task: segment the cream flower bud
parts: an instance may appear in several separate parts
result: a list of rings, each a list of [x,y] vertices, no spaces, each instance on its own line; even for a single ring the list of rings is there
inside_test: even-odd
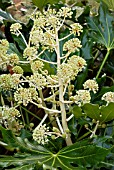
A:
[[[32,62],[31,67],[31,68],[33,72],[37,72],[38,70],[43,68],[44,65],[43,62],[38,60],[39,61],[36,61]]]
[[[38,126],[34,129],[33,134],[34,135],[32,135],[34,140],[38,142],[38,144],[42,144],[43,145],[47,143],[48,143],[49,139],[48,140],[48,136],[52,136],[51,135],[49,132],[49,127],[46,127],[46,124],[42,125],[40,127]]]
[[[37,53],[37,49],[34,47],[27,47],[24,51],[23,55],[26,59],[27,57],[27,60],[31,60],[29,61],[36,59]]]
[[[22,75],[16,74],[12,74],[14,75],[8,74],[4,74],[0,75],[0,82],[1,84],[0,85],[3,90],[8,90],[15,89],[19,83],[20,81],[20,76]]]
[[[85,60],[81,57],[74,55],[68,60],[68,64],[70,64],[73,69],[73,72],[77,72],[75,73],[80,72],[81,72],[83,68],[87,65]]]
[[[29,78],[32,83],[31,85],[30,83],[31,87],[33,83],[35,85],[39,88],[42,88],[47,85],[47,81],[45,77],[46,76],[42,76],[44,75],[38,73],[38,71],[36,74],[36,71],[33,75],[32,74],[30,78]]]
[[[23,69],[19,66],[14,66],[12,70],[13,70],[14,73],[19,74],[23,74]]]
[[[70,25],[71,27],[70,32],[74,34],[74,35],[78,34],[76,35],[80,36],[80,32],[83,32],[82,28],[83,30],[83,28],[79,23],[75,23]]]
[[[18,37],[19,35],[20,34],[18,30],[21,29],[22,29],[22,27],[20,23],[15,23],[11,25],[10,30],[12,33],[17,35]]]
[[[108,103],[107,104],[111,102],[114,102],[114,92],[109,92],[105,93],[102,97],[102,100],[104,100]]]
[[[13,53],[9,55],[9,60],[11,65],[18,64],[19,60],[19,58],[17,54],[13,54]]]
[[[24,88],[20,87],[22,88],[18,88],[14,94],[14,98],[16,102],[17,101],[18,104],[22,104],[21,103],[25,106],[27,106],[29,102],[31,102],[33,100],[37,100],[38,98],[38,94],[34,88]]]
[[[75,93],[77,94],[73,97],[73,101],[76,101],[74,102],[80,106],[86,103],[90,103],[91,98],[90,94],[88,90],[79,90]]]
[[[0,51],[4,53],[6,53],[9,47],[9,43],[6,39],[2,39],[1,41],[0,39]]]
[[[69,53],[73,53],[77,50],[78,52],[80,47],[81,48],[82,47],[81,42],[78,38],[75,38],[71,39],[66,42],[65,43],[63,47],[63,51],[68,51]]]
[[[71,17],[73,13],[71,10],[72,9],[67,7],[63,7],[59,10],[58,15],[63,17],[67,17],[71,18]]]
[[[84,89],[89,89],[89,91],[93,91],[95,94],[98,90],[98,85],[96,81],[94,80],[89,80],[91,79],[87,80],[84,84],[83,83]]]

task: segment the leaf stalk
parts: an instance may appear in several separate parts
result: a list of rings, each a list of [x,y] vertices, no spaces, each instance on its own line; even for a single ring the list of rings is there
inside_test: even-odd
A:
[[[97,80],[99,76],[107,60],[110,53],[110,49],[107,49],[107,52],[103,61],[97,73],[96,78]]]

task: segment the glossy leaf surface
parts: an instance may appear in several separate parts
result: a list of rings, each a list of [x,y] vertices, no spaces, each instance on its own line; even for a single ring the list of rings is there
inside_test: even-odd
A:
[[[114,21],[114,17],[109,13],[106,5],[102,3],[100,6],[99,13],[99,15],[95,17],[89,17],[87,20],[91,31],[91,35],[94,41],[103,45],[108,49],[114,49],[114,27],[113,23]]]
[[[99,120],[101,124],[112,120],[114,119],[114,103],[110,103],[106,106],[102,105],[104,106],[98,107],[100,106],[96,104],[92,104],[88,103],[84,105],[83,108],[83,109],[87,116],[93,119],[98,120]]]
[[[91,144],[87,141],[78,142],[70,146],[68,146],[60,150],[59,152],[55,153],[50,152],[49,150],[39,145],[37,145],[30,143],[27,139],[23,140],[19,137],[15,137],[10,130],[7,130],[2,127],[0,127],[0,129],[2,132],[3,137],[4,141],[5,142],[13,149],[19,148],[18,149],[20,153],[15,155],[14,157],[12,156],[1,156],[0,161],[0,167],[7,167],[12,165],[18,168],[22,167],[23,169],[21,170],[26,170],[26,166],[29,169],[39,164],[39,166],[42,166],[44,164],[56,168],[60,167],[61,168],[64,170],[73,170],[79,169],[77,170],[83,170],[87,168],[82,168],[89,165],[93,165],[103,160],[108,153],[109,152],[108,149],[102,148],[103,147],[98,147],[92,144]]]
[[[75,118],[79,118],[83,116],[82,111],[82,109],[77,105],[75,105],[70,108],[72,113],[73,115],[74,113]]]

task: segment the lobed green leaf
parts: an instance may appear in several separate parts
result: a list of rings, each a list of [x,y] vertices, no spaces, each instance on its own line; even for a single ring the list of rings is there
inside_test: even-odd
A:
[[[87,21],[91,31],[91,36],[96,43],[99,43],[105,46],[108,50],[110,49],[114,49],[114,28],[113,21],[114,23],[114,18],[108,11],[107,6],[103,3],[101,3],[99,11],[99,15],[94,17],[88,17]]]
[[[87,167],[98,163],[104,160],[105,156],[109,153],[109,150],[92,144],[88,141],[84,141],[78,142],[70,146],[68,146],[62,149],[58,152],[57,153],[53,153],[48,150],[42,146],[31,143],[26,139],[24,140],[18,137],[15,137],[10,130],[7,130],[0,126],[0,130],[2,131],[3,138],[6,143],[11,147],[14,148],[18,148],[19,152],[13,156],[0,156],[0,167],[7,167],[12,165],[16,167],[17,170],[21,167],[22,168],[24,168],[21,170],[26,170],[27,167],[34,170],[34,166],[39,163],[39,166],[43,166],[43,164],[58,169],[59,167],[63,170],[77,170],[75,169],[82,170],[87,169],[83,167]]]

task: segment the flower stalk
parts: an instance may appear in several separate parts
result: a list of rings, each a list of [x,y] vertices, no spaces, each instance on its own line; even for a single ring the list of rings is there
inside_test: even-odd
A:
[[[61,112],[62,124],[64,132],[67,131],[65,130],[69,128],[68,127],[66,119],[66,113],[64,101],[64,97],[62,96],[64,96],[63,92],[64,94],[63,83],[61,78],[60,76],[58,82],[59,80],[59,96],[60,106]],[[58,33],[56,30],[56,47],[57,61],[57,68],[59,68],[61,63],[60,62],[60,53],[59,42]],[[66,136],[66,140],[65,138],[66,142],[66,143],[69,147],[69,145],[72,145],[72,141],[71,140],[69,132]]]

